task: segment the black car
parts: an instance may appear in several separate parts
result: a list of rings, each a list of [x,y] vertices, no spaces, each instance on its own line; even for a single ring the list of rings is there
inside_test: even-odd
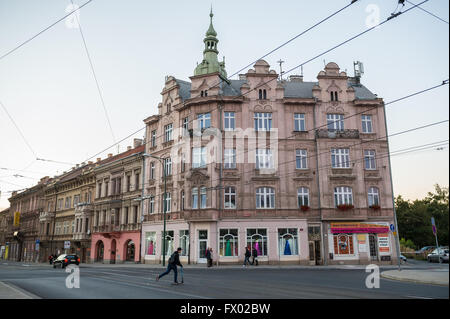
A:
[[[55,268],[58,266],[62,267],[60,268],[65,268],[66,266],[70,264],[74,264],[79,265],[80,261],[80,259],[77,255],[73,254],[61,254],[57,259],[53,260],[53,268]]]

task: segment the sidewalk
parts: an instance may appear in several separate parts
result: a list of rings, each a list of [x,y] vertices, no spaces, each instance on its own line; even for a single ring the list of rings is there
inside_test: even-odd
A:
[[[13,285],[4,283],[0,281],[0,299],[34,299],[38,298],[38,297],[28,293],[23,292],[20,288],[14,287]]]
[[[411,270],[405,269],[400,271],[396,270],[392,270],[381,272],[381,277],[385,278],[390,279],[401,281],[411,282],[423,284],[431,284],[445,286],[449,286],[449,269],[429,269]]]

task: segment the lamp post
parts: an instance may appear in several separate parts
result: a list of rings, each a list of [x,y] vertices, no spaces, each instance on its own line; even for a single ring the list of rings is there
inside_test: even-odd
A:
[[[167,187],[166,180],[166,170],[164,166],[164,159],[160,157],[145,153],[142,155],[145,157],[151,157],[156,159],[160,161],[162,166],[163,172],[164,183],[163,210],[163,263],[163,267],[165,266],[165,262],[166,244],[166,213],[167,209],[166,204],[167,206],[166,197],[167,193],[166,192]]]

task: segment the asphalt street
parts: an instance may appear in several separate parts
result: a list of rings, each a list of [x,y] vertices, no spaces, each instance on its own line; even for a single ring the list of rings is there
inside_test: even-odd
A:
[[[309,268],[250,267],[246,268],[234,267],[192,268],[184,267],[184,284],[175,286],[171,284],[173,280],[173,272],[157,281],[154,278],[165,270],[161,267],[136,267],[123,265],[119,267],[80,265],[79,269],[80,279],[80,288],[66,288],[66,278],[70,275],[63,269],[54,269],[50,266],[21,263],[8,263],[0,262],[0,281],[13,286],[36,297],[55,299],[144,299],[187,299],[260,299],[300,299],[304,298],[351,299],[402,299],[407,298],[434,299],[449,298],[449,288],[444,286],[419,284],[395,281],[381,278],[379,288],[367,289],[365,280],[369,274],[363,269],[334,269],[325,267]],[[422,269],[443,267],[448,269],[448,265],[431,264],[411,262],[408,267]]]

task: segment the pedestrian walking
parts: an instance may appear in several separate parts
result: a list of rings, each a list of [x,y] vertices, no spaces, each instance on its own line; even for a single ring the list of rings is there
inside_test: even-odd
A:
[[[253,247],[252,252],[252,257],[253,257],[252,261],[252,265],[258,266],[258,261],[257,256],[258,258],[258,253],[255,247]]]
[[[211,251],[209,247],[208,247],[206,251],[206,252],[205,256],[206,254],[207,263],[207,267],[211,267],[212,262],[210,261],[212,261],[211,258]]]
[[[250,264],[249,257],[250,259],[251,255],[250,251],[248,247],[245,247],[245,255],[243,267],[246,267],[248,263],[249,264]]]
[[[177,280],[177,265],[181,267],[182,268],[183,267],[181,263],[180,264],[179,254],[181,253],[182,249],[183,248],[178,248],[171,256],[168,261],[168,265],[166,271],[156,277],[156,281],[157,281],[162,277],[166,275],[172,270],[174,271],[174,285],[178,285],[179,284]]]

